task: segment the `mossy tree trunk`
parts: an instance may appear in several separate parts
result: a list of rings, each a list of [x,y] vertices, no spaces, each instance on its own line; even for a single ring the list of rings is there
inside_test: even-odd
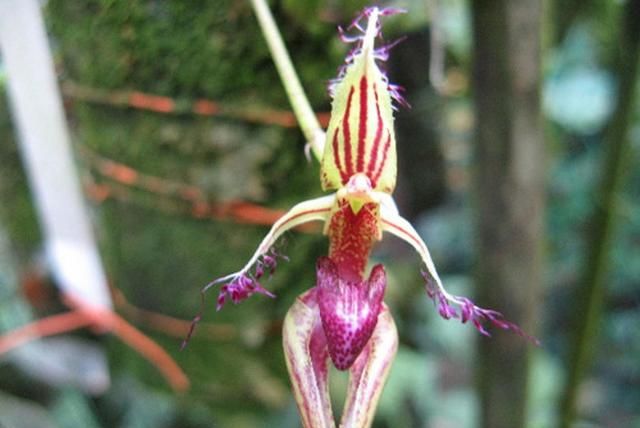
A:
[[[477,272],[478,299],[480,304],[503,312],[506,318],[521,325],[525,331],[534,332],[542,272],[544,146],[540,109],[540,65],[542,8],[540,0],[475,0],[471,2],[473,16],[474,56],[473,76],[474,81],[476,120],[475,154]],[[480,339],[477,376],[480,394],[481,426],[493,428],[523,427],[525,423],[530,343],[515,335],[498,332],[490,339]]]

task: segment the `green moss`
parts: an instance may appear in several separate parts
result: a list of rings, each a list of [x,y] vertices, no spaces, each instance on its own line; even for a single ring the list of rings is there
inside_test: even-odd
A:
[[[80,2],[53,0],[48,3],[48,22],[56,39],[66,76],[83,84],[113,89],[130,88],[171,96],[210,97],[214,98],[229,97],[241,99],[248,93],[259,94],[262,99],[273,100],[282,106],[287,105],[282,88],[273,84],[278,78],[248,2],[218,0],[213,4],[205,0],[184,1],[163,1],[135,0],[124,2],[105,0],[91,0]],[[333,65],[327,62],[325,48],[328,38],[334,37],[333,31],[325,31],[319,38],[311,39],[303,33],[297,23],[280,20],[288,43],[295,54],[313,53],[316,58],[297,58],[310,72],[303,73],[303,78],[307,76],[324,79],[331,77],[338,62]],[[325,97],[323,91],[313,90],[313,99],[320,100]]]
[[[21,254],[28,254],[36,249],[41,238],[40,230],[38,225],[34,208],[28,190],[27,179],[22,169],[17,144],[10,121],[6,95],[0,87],[0,138],[3,142],[0,147],[0,221],[7,230],[11,239],[12,249]]]

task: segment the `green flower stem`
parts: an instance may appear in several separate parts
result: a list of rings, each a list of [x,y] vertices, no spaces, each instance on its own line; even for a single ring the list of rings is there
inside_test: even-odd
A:
[[[251,0],[252,5],[260,26],[269,48],[280,77],[302,131],[314,155],[319,161],[322,157],[325,136],[305,94],[276,24],[265,0]]]

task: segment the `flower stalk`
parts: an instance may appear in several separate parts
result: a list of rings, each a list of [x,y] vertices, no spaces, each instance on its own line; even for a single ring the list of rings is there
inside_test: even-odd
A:
[[[251,0],[251,3],[279,74],[282,82],[302,131],[307,141],[307,146],[319,161],[322,157],[324,141],[324,133],[303,89],[273,17],[265,0]]]

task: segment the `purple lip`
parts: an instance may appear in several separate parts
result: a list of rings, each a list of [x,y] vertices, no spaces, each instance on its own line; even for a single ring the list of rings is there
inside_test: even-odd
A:
[[[340,277],[335,263],[329,257],[321,257],[317,262],[317,297],[323,329],[328,343],[329,354],[335,366],[340,370],[345,370],[351,367],[369,340],[375,328],[382,305],[382,301],[386,285],[386,275],[383,265],[377,265],[372,269],[369,279],[360,282],[348,281]]]

